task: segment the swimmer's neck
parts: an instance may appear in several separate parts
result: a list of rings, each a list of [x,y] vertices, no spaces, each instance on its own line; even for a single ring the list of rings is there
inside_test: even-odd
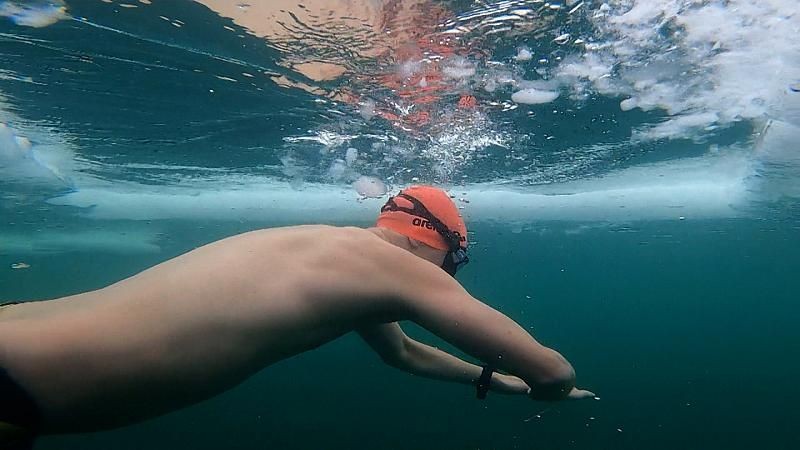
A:
[[[433,248],[423,243],[387,228],[379,227],[372,227],[367,230],[388,243],[408,251],[416,256],[426,260],[438,266],[442,265],[445,256],[447,252]]]

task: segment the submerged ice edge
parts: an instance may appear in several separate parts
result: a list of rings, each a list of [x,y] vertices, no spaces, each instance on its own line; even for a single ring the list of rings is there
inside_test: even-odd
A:
[[[800,159],[795,155],[793,141],[799,130],[791,124],[772,122],[767,125],[752,151],[729,152],[625,169],[601,178],[528,188],[483,184],[450,187],[450,192],[469,223],[499,222],[518,230],[527,229],[527,225],[550,221],[575,222],[581,227],[640,221],[742,218],[760,214],[753,206],[780,194],[800,198],[800,185],[793,174],[800,173]],[[384,199],[359,199],[349,187],[307,184],[303,191],[294,190],[287,183],[265,182],[253,176],[232,180],[228,177],[211,175],[190,185],[164,186],[95,182],[69,194],[51,199],[50,204],[81,208],[87,219],[96,221],[104,230],[45,230],[34,233],[0,232],[0,253],[21,255],[58,253],[68,251],[92,251],[131,254],[160,252],[164,236],[157,233],[159,219],[174,219],[180,221],[252,222],[254,227],[319,222],[336,224],[371,223]],[[781,167],[779,176],[763,172],[773,166]],[[118,221],[109,229],[106,221]]]
[[[577,223],[578,228],[564,231],[575,234],[585,228],[640,221],[666,221],[744,218],[754,216],[752,205],[766,196],[765,190],[774,187],[758,175],[764,164],[785,163],[787,154],[782,146],[795,130],[784,128],[791,125],[773,124],[758,144],[757,159],[750,153],[715,155],[631,168],[601,178],[535,188],[508,187],[491,184],[479,184],[451,187],[449,192],[469,223],[503,223],[516,233],[542,223],[552,221]],[[384,199],[359,199],[351,189],[327,185],[309,185],[302,191],[293,190],[287,183],[265,183],[252,177],[232,184],[225,178],[208,179],[189,185],[169,186],[99,183],[50,200],[50,204],[81,208],[86,219],[75,224],[81,228],[28,232],[0,232],[0,254],[27,255],[79,251],[132,254],[159,252],[164,244],[159,220],[170,220],[172,225],[195,224],[199,220],[221,224],[234,223],[239,227],[250,223],[254,227],[315,223],[366,225],[372,223]],[[92,221],[103,229],[89,230],[85,226]],[[800,169],[800,161],[794,159],[794,170]]]
[[[753,192],[749,187],[754,161],[745,153],[733,153],[728,155],[714,155],[626,169],[596,179],[538,187],[516,188],[492,184],[471,184],[453,187],[449,190],[468,221],[530,222],[554,220],[563,221],[624,221],[677,219],[681,217],[704,218],[742,217]],[[101,220],[161,220],[172,219],[228,221],[252,220],[273,223],[346,222],[372,220],[385,198],[361,199],[351,187],[306,184],[303,190],[295,190],[288,183],[263,181],[250,176],[246,179],[210,178],[192,185],[170,186],[151,186],[128,184],[86,186],[67,194],[50,200],[50,204],[83,208],[86,217]]]
[[[52,230],[41,230],[34,233],[28,232],[6,232],[0,231],[0,255],[15,255],[54,254],[75,251],[129,254],[140,254],[157,253],[161,251],[158,233],[154,232],[152,227],[144,227],[132,224],[125,228],[116,227],[112,230],[63,229],[58,231]]]

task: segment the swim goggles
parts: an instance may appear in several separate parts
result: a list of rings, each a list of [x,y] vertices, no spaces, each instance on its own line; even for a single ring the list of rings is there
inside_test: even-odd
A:
[[[462,237],[457,233],[451,230],[428,210],[419,200],[405,193],[399,193],[396,197],[391,197],[381,209],[381,212],[394,211],[400,211],[427,220],[431,227],[433,229],[442,236],[448,246],[449,250],[441,266],[444,271],[454,277],[457,271],[469,262],[466,249],[461,246]],[[403,207],[396,204],[395,198],[400,197],[408,201],[412,204],[412,208]]]

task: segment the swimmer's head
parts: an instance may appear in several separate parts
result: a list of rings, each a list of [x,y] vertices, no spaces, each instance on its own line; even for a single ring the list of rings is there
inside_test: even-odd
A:
[[[466,251],[468,244],[466,227],[455,204],[443,190],[429,186],[411,186],[388,200],[381,210],[376,226],[386,228],[438,250],[448,252],[441,267],[453,276],[457,269],[468,261]]]

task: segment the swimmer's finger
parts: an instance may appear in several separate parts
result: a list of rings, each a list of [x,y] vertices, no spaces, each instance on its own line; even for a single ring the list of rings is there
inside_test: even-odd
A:
[[[594,393],[590,391],[576,388],[573,388],[571,392],[568,394],[567,398],[571,400],[575,400],[589,398],[594,398],[596,397]]]

